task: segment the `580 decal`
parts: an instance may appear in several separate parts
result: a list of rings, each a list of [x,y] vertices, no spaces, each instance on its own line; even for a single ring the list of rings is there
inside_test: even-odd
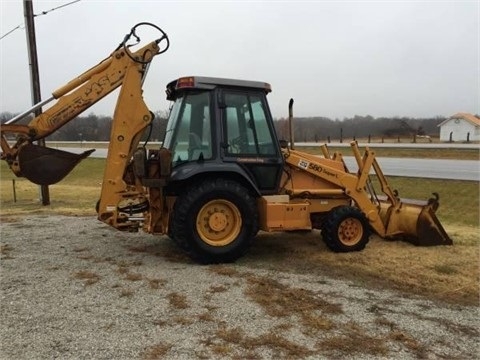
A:
[[[299,167],[306,170],[311,170],[315,171],[319,173],[323,173],[329,176],[332,176],[337,177],[337,174],[332,172],[327,169],[321,168],[323,167],[315,163],[312,163],[304,159],[300,159],[298,163],[298,167]]]

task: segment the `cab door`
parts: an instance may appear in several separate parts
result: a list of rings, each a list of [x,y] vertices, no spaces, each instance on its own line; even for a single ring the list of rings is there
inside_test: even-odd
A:
[[[261,91],[242,91],[224,90],[221,94],[222,103],[223,149],[223,162],[235,162],[248,172],[262,194],[276,193],[282,173],[283,161],[274,129],[265,94]]]

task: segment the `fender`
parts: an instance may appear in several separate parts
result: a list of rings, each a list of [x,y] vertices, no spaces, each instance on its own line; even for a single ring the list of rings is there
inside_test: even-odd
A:
[[[228,163],[206,162],[201,163],[197,162],[191,162],[182,164],[172,169],[169,181],[169,188],[175,187],[176,183],[187,181],[196,177],[199,175],[204,179],[206,174],[211,174],[215,176],[224,176],[226,175],[245,183],[250,187],[257,196],[262,196],[256,184],[252,180],[248,172],[236,163]]]

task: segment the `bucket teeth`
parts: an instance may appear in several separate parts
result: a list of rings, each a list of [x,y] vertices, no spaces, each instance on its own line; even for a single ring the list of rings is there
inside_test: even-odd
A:
[[[49,185],[57,183],[61,180],[82,160],[90,155],[95,149],[86,151],[81,154],[76,154],[56,149],[49,148],[28,143],[24,145],[19,149],[18,156],[18,161],[21,175],[28,179],[32,182],[39,185]]]

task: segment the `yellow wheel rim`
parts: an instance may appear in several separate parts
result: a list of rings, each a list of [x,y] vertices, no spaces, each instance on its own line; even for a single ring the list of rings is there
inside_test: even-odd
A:
[[[197,232],[202,240],[206,243],[212,246],[226,246],[235,240],[239,234],[242,224],[242,220],[241,215],[237,207],[232,203],[226,200],[222,200],[213,200],[205,204],[200,210],[197,216],[196,223]]]
[[[348,218],[342,221],[338,229],[338,237],[341,243],[345,245],[350,246],[357,244],[362,238],[363,234],[363,227],[361,221],[355,218]]]

